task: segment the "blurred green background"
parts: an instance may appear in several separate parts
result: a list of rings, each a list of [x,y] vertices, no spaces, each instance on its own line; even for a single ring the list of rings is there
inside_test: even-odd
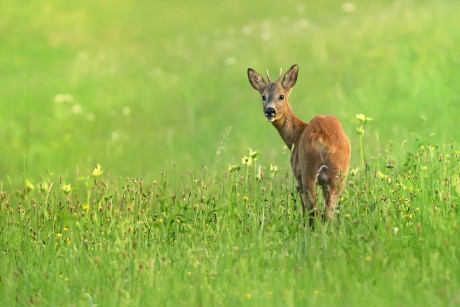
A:
[[[83,1],[71,3],[64,1],[4,1],[0,6],[0,182],[14,182],[51,173],[68,176],[90,171],[99,162],[110,175],[152,178],[175,162],[180,169],[191,170],[204,166],[218,170],[226,168],[229,163],[238,163],[248,147],[261,150],[261,159],[288,167],[288,155],[276,130],[264,119],[259,95],[249,85],[245,73],[249,66],[263,73],[268,67],[275,76],[281,67],[286,69],[296,62],[300,67],[299,79],[290,99],[291,105],[300,118],[307,120],[317,114],[332,114],[340,119],[352,142],[354,165],[359,162],[355,115],[361,112],[374,119],[366,129],[365,142],[366,156],[386,160],[400,161],[400,149],[405,140],[429,140],[434,143],[447,143],[458,140],[460,60],[460,2],[452,0],[392,1],[278,1],[270,3],[259,1]]]

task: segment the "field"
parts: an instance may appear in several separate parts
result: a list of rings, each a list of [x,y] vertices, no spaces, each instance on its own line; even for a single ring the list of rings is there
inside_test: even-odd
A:
[[[81,1],[71,3],[56,1],[4,2],[0,10],[0,263],[0,305],[203,306],[225,305],[270,306],[460,306],[460,208],[460,148],[457,116],[460,112],[459,2],[454,0],[388,1],[279,1],[273,4],[242,1],[167,1]],[[330,114],[340,118],[352,144],[351,172],[340,202],[340,215],[337,223],[317,223],[315,230],[305,227],[286,148],[277,132],[264,118],[259,95],[250,87],[246,74],[247,67],[276,74],[281,66],[285,70],[298,63],[301,73],[289,101],[297,115],[305,121],[317,114]]]

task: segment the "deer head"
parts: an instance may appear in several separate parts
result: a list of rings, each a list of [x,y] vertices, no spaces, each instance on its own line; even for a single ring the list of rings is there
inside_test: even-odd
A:
[[[289,96],[292,88],[296,83],[298,72],[298,65],[293,65],[284,76],[283,80],[280,83],[280,79],[282,75],[282,70],[274,82],[272,82],[267,69],[267,80],[266,82],[259,73],[249,67],[248,72],[248,76],[251,86],[261,94],[262,98],[264,114],[269,122],[274,122],[284,118],[287,113],[290,112],[290,107],[288,101]]]

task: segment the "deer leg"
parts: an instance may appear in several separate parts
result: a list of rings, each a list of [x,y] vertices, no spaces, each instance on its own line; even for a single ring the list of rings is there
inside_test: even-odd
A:
[[[337,188],[338,187],[332,187],[330,186],[332,185],[323,187],[323,193],[325,201],[325,211],[324,218],[329,220],[333,223],[335,216],[335,208],[337,204],[339,192]]]
[[[316,206],[316,189],[314,183],[312,187],[312,185],[303,185],[300,194],[302,202],[303,215],[304,217],[308,214],[309,223],[310,227],[314,228],[314,222],[315,214],[316,216],[318,210]]]
[[[335,215],[335,211],[339,198],[339,196],[344,186],[345,180],[341,178],[340,173],[335,175],[331,176],[328,183],[322,186],[325,202],[325,218],[330,220],[331,222],[334,221]]]

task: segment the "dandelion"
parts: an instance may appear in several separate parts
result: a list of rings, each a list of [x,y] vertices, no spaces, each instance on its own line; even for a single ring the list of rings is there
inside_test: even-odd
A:
[[[90,210],[90,208],[89,204],[84,204],[82,207],[83,210],[88,211]]]
[[[60,233],[58,233],[57,232],[56,237],[60,239],[61,237],[62,239],[62,234]]]
[[[92,174],[93,177],[97,177],[101,175],[102,175],[103,171],[101,166],[98,164],[96,164],[96,166],[93,171]]]
[[[66,227],[64,227],[63,230],[64,232],[68,232],[68,228]]]

